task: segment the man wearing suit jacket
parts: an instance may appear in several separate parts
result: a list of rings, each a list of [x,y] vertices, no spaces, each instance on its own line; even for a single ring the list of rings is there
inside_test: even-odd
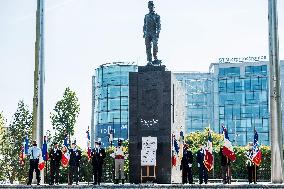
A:
[[[188,182],[189,184],[193,184],[192,166],[193,160],[193,155],[189,148],[187,144],[185,144],[183,150],[183,156],[181,161],[182,175],[182,183],[184,184]]]
[[[205,184],[207,184],[208,180],[208,171],[205,166],[204,164],[205,150],[203,146],[204,145],[200,145],[200,148],[197,153],[197,160],[199,171],[199,184],[202,184],[204,179]]]
[[[55,182],[58,186],[59,182],[59,168],[61,163],[62,153],[60,149],[58,148],[58,144],[56,141],[54,144],[54,149],[53,147],[49,153],[50,163],[50,177],[51,175],[50,185],[52,185],[54,184],[54,180],[55,178]]]
[[[93,172],[94,178],[94,185],[100,185],[101,181],[102,173],[102,169],[104,161],[104,159],[106,156],[104,148],[101,148],[101,142],[97,141],[95,143],[95,147],[92,151],[91,153],[92,159]]]

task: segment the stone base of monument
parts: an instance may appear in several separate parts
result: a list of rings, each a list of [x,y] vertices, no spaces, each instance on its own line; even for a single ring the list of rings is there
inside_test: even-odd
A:
[[[185,93],[181,86],[170,71],[166,70],[165,66],[158,66],[149,65],[138,67],[138,72],[129,73],[129,161],[129,177],[130,183],[134,183],[151,182],[164,184],[177,183],[183,182],[180,167],[182,153],[182,146],[185,121],[185,110],[184,106],[185,100]]]

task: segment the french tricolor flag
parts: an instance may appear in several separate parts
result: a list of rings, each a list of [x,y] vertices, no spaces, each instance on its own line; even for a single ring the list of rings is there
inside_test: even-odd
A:
[[[90,136],[89,127],[88,125],[88,130],[86,132],[88,141],[87,142],[87,150],[88,160],[92,159],[91,158],[91,154],[90,141]]]
[[[256,166],[259,166],[261,162],[262,158],[261,150],[260,150],[258,142],[258,134],[256,130],[255,131],[254,140],[253,151],[253,155],[252,160]]]
[[[223,151],[222,151],[224,156],[227,156],[231,161],[235,161],[236,160],[236,156],[233,150],[233,147],[230,140],[229,139],[228,132],[224,125],[222,125],[224,138],[224,142]]]

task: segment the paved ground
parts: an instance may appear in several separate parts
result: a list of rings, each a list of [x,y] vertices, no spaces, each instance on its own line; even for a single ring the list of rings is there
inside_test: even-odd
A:
[[[129,189],[134,188],[132,189],[145,188],[155,189],[162,188],[160,189],[171,188],[197,188],[201,189],[206,188],[223,188],[221,189],[230,188],[235,188],[233,189],[242,188],[253,188],[257,189],[272,188],[282,188],[284,189],[284,184],[273,184],[266,182],[261,182],[257,184],[250,184],[242,182],[235,182],[229,185],[225,185],[218,183],[212,183],[199,185],[199,184],[190,185],[188,184],[183,185],[181,184],[146,184],[132,185],[134,184],[115,185],[111,183],[106,183],[99,186],[88,185],[87,183],[81,183],[78,185],[74,185],[70,186],[62,184],[57,186],[41,185],[40,186],[34,185],[30,186],[24,185],[0,185],[0,188],[5,188],[5,189],[9,188],[14,189],[20,189],[39,188],[61,188],[59,189],[76,188],[88,189],[95,188],[111,188],[122,189],[124,188]]]

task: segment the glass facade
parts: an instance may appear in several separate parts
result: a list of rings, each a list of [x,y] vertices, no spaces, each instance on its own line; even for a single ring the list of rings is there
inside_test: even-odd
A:
[[[259,135],[260,141],[263,144],[269,144],[269,112],[268,97],[269,93],[267,64],[255,63],[253,64],[246,63],[242,64],[235,64],[233,65],[219,64],[215,74],[217,81],[214,83],[218,85],[218,104],[216,104],[215,108],[219,115],[218,126],[219,133],[222,129],[220,125],[224,124],[228,129],[230,140],[240,145],[246,145],[248,142],[253,141],[253,137],[254,129],[256,129]]]
[[[93,120],[95,138],[96,139],[101,141],[103,146],[108,146],[109,144],[108,140],[109,136],[109,133],[112,129],[114,132],[114,141],[117,141],[118,138],[123,139],[128,139],[128,106],[129,84],[129,72],[137,72],[137,65],[130,63],[116,62],[102,65],[95,70],[95,74],[93,77],[93,114],[94,119]]]
[[[213,85],[212,75],[208,73],[188,72],[176,72],[174,74],[177,80],[180,81],[184,88],[186,93],[186,105],[185,103],[186,109],[186,132],[192,132],[202,130],[212,124],[213,113],[212,109],[213,109],[212,105],[213,97],[212,89]]]

